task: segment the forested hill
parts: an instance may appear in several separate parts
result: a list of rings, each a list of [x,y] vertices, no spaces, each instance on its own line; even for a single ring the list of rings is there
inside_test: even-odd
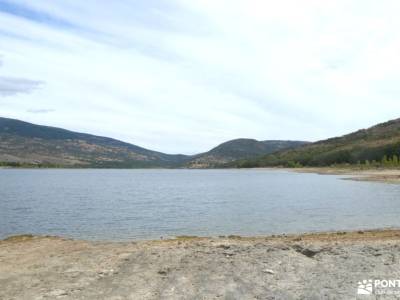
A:
[[[230,162],[240,159],[245,159],[254,158],[285,149],[292,149],[308,144],[308,142],[300,141],[273,140],[259,141],[252,139],[246,139],[242,138],[229,141],[221,144],[207,152],[194,156],[186,165],[190,167],[217,167]]]
[[[0,164],[14,166],[32,165],[55,166],[84,167],[125,167],[129,168],[142,167],[172,167],[184,163],[189,157],[182,155],[170,155],[150,150],[131,144],[110,138],[75,132],[53,127],[37,125],[13,119],[4,118],[0,118]]]
[[[313,143],[294,149],[281,151],[254,159],[242,160],[236,162],[231,166],[242,167],[288,166],[328,166],[338,164],[397,165],[400,152],[400,119],[395,119],[372,127],[367,129],[362,129],[350,134]]]

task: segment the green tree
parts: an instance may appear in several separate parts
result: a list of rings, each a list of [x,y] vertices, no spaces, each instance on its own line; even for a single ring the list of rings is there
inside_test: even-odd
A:
[[[287,167],[292,168],[299,168],[303,167],[301,163],[299,162],[294,161],[290,161],[287,163]]]
[[[384,166],[388,166],[389,162],[387,155],[384,155],[381,161],[382,165]]]

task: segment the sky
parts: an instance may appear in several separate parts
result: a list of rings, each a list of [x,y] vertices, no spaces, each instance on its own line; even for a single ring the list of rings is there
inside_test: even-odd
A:
[[[88,0],[20,0],[8,1],[0,0],[0,116],[115,138],[157,151],[190,154],[206,151],[227,140],[238,138],[301,140],[314,141],[340,135],[399,117],[400,99],[400,0],[341,0],[331,1],[309,0],[169,0],[116,0],[110,1]]]

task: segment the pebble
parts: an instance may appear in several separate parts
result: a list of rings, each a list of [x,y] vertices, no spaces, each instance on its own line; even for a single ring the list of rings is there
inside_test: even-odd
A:
[[[54,297],[64,296],[68,295],[68,292],[64,290],[58,289],[56,289],[51,291],[46,295],[51,296],[56,296]]]

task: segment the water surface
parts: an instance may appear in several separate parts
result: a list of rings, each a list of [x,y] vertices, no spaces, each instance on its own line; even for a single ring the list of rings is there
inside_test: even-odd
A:
[[[235,234],[242,235],[264,235],[282,233],[294,233],[315,231],[344,230],[391,227],[400,227],[400,185],[342,180],[340,176],[265,170],[76,170],[48,169],[42,170],[0,169],[0,239],[10,235],[27,233],[64,236],[76,238],[104,240],[149,239],[182,235],[214,236]]]

